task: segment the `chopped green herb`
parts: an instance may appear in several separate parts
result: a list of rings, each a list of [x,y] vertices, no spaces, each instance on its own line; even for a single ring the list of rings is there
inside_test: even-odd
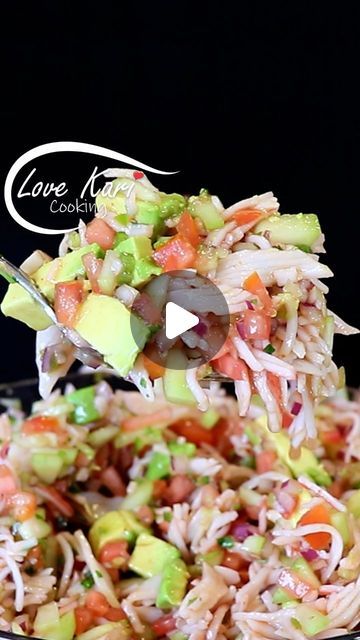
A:
[[[275,349],[271,343],[270,343],[262,350],[265,352],[269,354],[270,354],[274,353]]]
[[[234,547],[235,543],[234,538],[231,536],[225,536],[218,539],[218,544],[223,548],[230,549]]]
[[[146,382],[145,378],[141,378],[140,381],[140,385],[142,388],[146,388]]]
[[[171,522],[172,518],[173,517],[171,512],[165,512],[163,515],[163,517],[164,521],[169,522]]]
[[[87,589],[89,589],[94,586],[94,580],[90,572],[86,573],[84,578],[81,582],[82,586]]]
[[[206,485],[210,483],[210,477],[208,476],[203,476],[199,478],[198,479],[198,484],[201,485]]]
[[[255,469],[255,467],[256,465],[254,456],[249,456],[251,455],[243,457],[240,462],[242,466],[249,467],[247,468]]]
[[[76,482],[73,482],[69,487],[68,491],[71,493],[76,494],[81,492],[81,488],[79,486]]]
[[[103,576],[103,575],[100,571],[96,570],[95,572],[97,577],[102,578]]]

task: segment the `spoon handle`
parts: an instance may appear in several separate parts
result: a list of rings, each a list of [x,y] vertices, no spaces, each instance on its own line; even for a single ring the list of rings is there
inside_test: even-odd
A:
[[[54,324],[58,323],[54,311],[45,298],[33,283],[27,274],[26,274],[20,269],[16,267],[0,254],[0,274],[10,282],[16,282],[21,285],[42,308]]]

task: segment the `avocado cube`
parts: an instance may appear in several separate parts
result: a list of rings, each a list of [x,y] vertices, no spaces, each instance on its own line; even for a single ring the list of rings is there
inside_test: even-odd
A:
[[[180,605],[185,595],[187,584],[190,575],[185,564],[180,558],[171,563],[167,564],[164,570],[159,590],[156,601],[156,606],[163,609],[170,609]]]
[[[149,257],[152,253],[152,247],[151,242],[149,238],[144,236],[136,236],[134,237],[130,237],[117,244],[116,249],[117,252],[131,254],[137,259]]]
[[[135,218],[138,223],[146,224],[150,224],[156,226],[161,221],[161,217],[159,205],[155,203],[146,201],[138,201],[138,211]]]
[[[162,268],[155,264],[153,260],[149,258],[142,258],[135,261],[134,270],[132,275],[131,286],[136,287],[149,281],[152,276],[158,276],[162,274]]]
[[[82,261],[83,256],[91,252],[98,257],[103,253],[98,244],[94,243],[80,248],[74,251],[69,252],[64,256],[46,263],[39,268],[32,276],[35,283],[43,294],[49,301],[53,302],[55,293],[55,284],[61,282],[66,282],[76,279],[76,277],[85,275],[85,268]]]
[[[167,564],[171,564],[180,557],[180,553],[177,548],[166,542],[151,535],[146,533],[141,533],[138,538],[132,555],[129,562],[129,568],[139,575],[145,578],[149,578],[162,573]]]
[[[23,287],[17,283],[10,283],[7,291],[1,304],[1,310],[4,315],[14,318],[24,323],[31,328],[37,331],[48,328],[53,323],[41,307]]]
[[[128,543],[134,541],[137,536],[142,533],[147,533],[148,529],[141,524],[141,523],[131,511],[121,509],[117,511],[111,511],[98,518],[92,526],[89,532],[89,541],[96,556],[105,544],[119,540],[126,540]]]
[[[128,308],[117,299],[105,295],[91,293],[81,305],[79,311],[77,321],[74,327],[82,337],[104,356],[104,360],[122,376],[126,376],[132,368],[138,354],[143,348],[149,335],[149,331],[143,320],[131,313]]]

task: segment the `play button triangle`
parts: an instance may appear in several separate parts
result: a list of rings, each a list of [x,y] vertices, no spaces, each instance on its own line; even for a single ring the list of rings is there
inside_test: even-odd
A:
[[[199,323],[199,318],[175,303],[171,302],[167,302],[165,310],[165,331],[167,339],[172,339],[191,329]]]

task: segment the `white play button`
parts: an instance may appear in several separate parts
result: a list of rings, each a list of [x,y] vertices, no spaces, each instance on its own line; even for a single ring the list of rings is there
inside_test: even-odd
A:
[[[167,302],[165,309],[165,331],[167,339],[172,339],[191,329],[199,323],[199,318],[185,309],[173,302]]]

